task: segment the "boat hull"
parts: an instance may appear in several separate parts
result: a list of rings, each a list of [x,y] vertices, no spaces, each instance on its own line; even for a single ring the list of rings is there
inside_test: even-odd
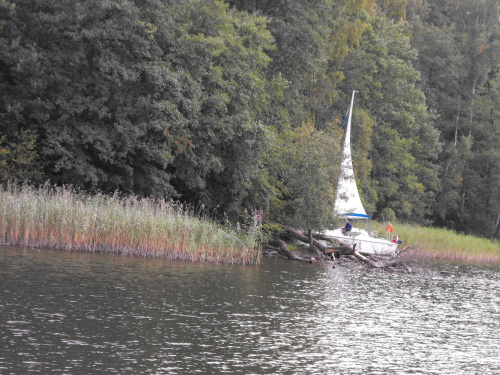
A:
[[[324,234],[338,240],[340,243],[350,246],[356,245],[356,249],[359,253],[367,255],[379,255],[383,256],[394,255],[397,253],[397,248],[398,244],[394,243],[382,238],[370,236],[368,232],[365,230],[353,227],[351,232],[348,236],[343,234],[340,228],[334,230],[330,230],[322,232]]]

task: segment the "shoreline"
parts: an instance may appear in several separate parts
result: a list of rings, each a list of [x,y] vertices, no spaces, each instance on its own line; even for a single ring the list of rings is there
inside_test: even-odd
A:
[[[22,249],[27,249],[35,251],[52,251],[72,253],[87,253],[118,256],[147,259],[169,261],[177,261],[194,263],[198,263],[236,265],[246,265],[257,266],[261,264],[260,260],[264,257],[271,255],[262,251],[258,262],[247,263],[229,262],[225,262],[220,260],[205,258],[207,259],[193,259],[188,257],[176,256],[159,256],[152,252],[144,252],[140,253],[129,251],[118,251],[94,250],[70,248],[50,247],[34,246],[27,244],[21,244],[1,242],[0,246],[12,247]],[[445,253],[434,250],[413,248],[408,251],[400,254],[404,260],[410,262],[419,262],[424,261],[450,263],[456,263],[472,265],[477,265],[496,266],[500,265],[500,256],[488,256],[464,254],[455,252]],[[292,251],[305,257],[309,257],[314,254],[305,250],[295,249]]]
[[[55,188],[48,186],[37,189],[28,186],[18,187],[10,185],[0,186],[0,241],[6,245],[53,249],[68,251],[98,252],[160,259],[231,264],[259,265],[262,254],[260,243],[262,236],[260,224],[256,219],[245,227],[235,226],[221,226],[209,220],[196,217],[190,208],[168,201],[157,201],[133,197],[123,198],[98,194],[94,196],[85,195],[66,188]],[[411,256],[413,260],[432,260],[486,264],[500,264],[500,242],[457,233],[445,229],[429,228],[394,222],[394,234],[404,241],[399,247],[401,251],[409,247],[413,248]],[[385,224],[372,221],[372,225],[378,233],[385,233]]]

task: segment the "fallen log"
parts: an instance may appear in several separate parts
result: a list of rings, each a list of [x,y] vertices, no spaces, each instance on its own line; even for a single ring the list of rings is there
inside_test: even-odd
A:
[[[329,247],[324,250],[325,254],[330,255],[334,254],[335,253],[339,253],[342,255],[352,255],[354,252],[353,248],[349,246],[345,245],[340,245],[342,246]]]
[[[374,261],[369,258],[365,257],[355,250],[353,252],[354,257],[366,264],[367,264],[372,267],[377,268],[383,268],[385,267],[383,263],[383,262],[378,261]]]
[[[289,234],[300,241],[313,246],[321,252],[325,254],[327,250],[335,249],[338,247],[333,247],[326,245],[323,241],[328,241],[334,243],[338,243],[338,241],[326,235],[317,233],[312,233],[311,236],[307,235],[302,231],[293,227],[285,225],[281,225],[286,228]]]
[[[292,260],[303,261],[313,263],[317,262],[316,261],[315,257],[309,258],[302,257],[289,250],[286,244],[283,240],[272,239],[268,241],[268,245],[278,248],[278,252],[285,256],[289,259]]]

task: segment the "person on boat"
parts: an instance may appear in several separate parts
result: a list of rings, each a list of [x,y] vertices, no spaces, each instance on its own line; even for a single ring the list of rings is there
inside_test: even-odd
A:
[[[349,235],[352,229],[352,225],[351,224],[348,220],[347,218],[344,219],[345,223],[345,227],[343,228],[342,229],[342,233],[345,235]]]

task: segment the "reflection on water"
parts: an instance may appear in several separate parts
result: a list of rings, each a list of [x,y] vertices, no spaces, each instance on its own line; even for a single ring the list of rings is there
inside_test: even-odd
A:
[[[490,267],[440,265],[453,273],[449,276],[383,274],[369,270],[332,268],[330,263],[312,264],[266,258],[261,266],[221,266],[138,259],[96,254],[40,251],[2,246],[0,254],[0,374],[48,373],[75,374],[217,374],[221,373],[262,374],[500,374],[500,322],[500,269]]]

